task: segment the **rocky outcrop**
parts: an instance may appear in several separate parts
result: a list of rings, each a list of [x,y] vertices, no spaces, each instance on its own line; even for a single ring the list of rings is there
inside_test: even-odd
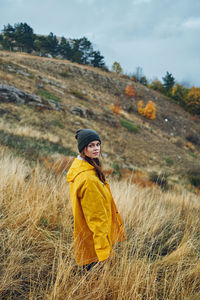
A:
[[[11,63],[12,64],[5,64],[1,63],[0,65],[0,69],[2,70],[6,70],[10,73],[13,73],[27,77],[31,77],[30,78],[32,77],[32,73],[31,75],[27,70],[16,65]]]
[[[79,115],[81,117],[95,119],[96,117],[95,113],[91,110],[79,107],[75,107],[75,106],[68,105],[69,110],[72,114],[77,115]]]
[[[68,108],[71,114],[77,115],[83,118],[92,119],[98,121],[102,121],[107,123],[112,127],[116,127],[119,122],[118,120],[113,114],[109,113],[97,113],[90,109],[88,109],[80,107],[77,106],[77,107],[69,105],[67,105]]]
[[[45,99],[46,100],[41,99],[41,97],[37,95],[31,94],[20,90],[12,86],[8,86],[6,85],[0,84],[0,102],[7,102],[14,103],[20,105],[26,104],[29,105],[39,107],[46,109],[60,110],[61,108],[61,104],[56,103],[51,100]]]

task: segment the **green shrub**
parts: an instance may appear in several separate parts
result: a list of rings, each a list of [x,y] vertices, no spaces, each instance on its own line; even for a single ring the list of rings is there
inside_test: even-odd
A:
[[[174,163],[175,162],[171,159],[167,157],[164,158],[164,159],[166,162],[168,166],[172,166]]]
[[[125,119],[121,119],[121,125],[127,129],[127,130],[131,132],[136,133],[138,132],[138,128],[130,121]]]
[[[163,94],[165,93],[165,88],[164,88],[162,83],[160,82],[162,81],[155,79],[157,80],[152,81],[152,83],[148,85],[148,87]]]
[[[188,154],[193,157],[196,158],[197,158],[197,155],[194,153],[190,151],[189,150]]]
[[[190,176],[189,179],[191,184],[195,186],[195,187],[200,186],[200,175],[196,176]]]
[[[189,91],[189,89],[179,84],[176,84],[172,89],[171,94],[172,98],[181,105],[185,107],[185,100]]]
[[[40,90],[38,93],[41,97],[42,98],[46,100],[52,100],[56,102],[60,102],[60,98],[59,98],[55,95],[45,90]]]

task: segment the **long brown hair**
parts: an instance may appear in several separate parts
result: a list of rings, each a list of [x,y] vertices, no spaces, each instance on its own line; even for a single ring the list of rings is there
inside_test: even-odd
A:
[[[105,176],[102,169],[101,164],[98,158],[91,158],[85,155],[83,150],[81,153],[81,157],[83,157],[89,164],[93,166],[99,179],[104,183],[105,183]]]

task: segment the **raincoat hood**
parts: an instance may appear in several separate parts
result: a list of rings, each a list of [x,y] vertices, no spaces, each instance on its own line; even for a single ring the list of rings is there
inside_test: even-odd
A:
[[[67,174],[67,182],[73,182],[74,180],[80,173],[92,170],[94,170],[94,167],[91,165],[86,161],[85,161],[80,157],[76,158],[75,158]]]

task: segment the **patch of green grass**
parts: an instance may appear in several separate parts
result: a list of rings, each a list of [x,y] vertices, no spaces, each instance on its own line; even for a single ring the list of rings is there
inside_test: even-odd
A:
[[[138,128],[130,121],[125,119],[121,119],[120,124],[121,122],[121,125],[127,129],[127,130],[131,132],[136,133],[138,132]]]
[[[89,104],[87,103],[81,102],[82,105],[87,108],[89,107]]]
[[[172,166],[174,163],[175,162],[171,159],[167,157],[164,158],[164,159],[168,166]]]
[[[60,98],[53,94],[45,90],[40,90],[38,93],[40,97],[46,100],[52,100],[58,103],[59,101],[60,103]]]
[[[52,120],[51,123],[53,126],[58,127],[62,129],[65,127],[59,122],[61,121],[56,120]]]
[[[9,133],[7,133],[2,130],[0,130],[0,144],[4,145],[10,148],[16,152],[16,154],[23,156],[29,160],[37,160],[38,157],[50,154],[56,153],[60,153],[64,155],[75,156],[78,154],[69,148],[67,148],[58,143],[54,143],[44,139],[38,139],[31,137],[16,135]]]
[[[195,158],[197,158],[197,155],[194,153],[190,151],[189,152],[188,151],[189,155]]]

